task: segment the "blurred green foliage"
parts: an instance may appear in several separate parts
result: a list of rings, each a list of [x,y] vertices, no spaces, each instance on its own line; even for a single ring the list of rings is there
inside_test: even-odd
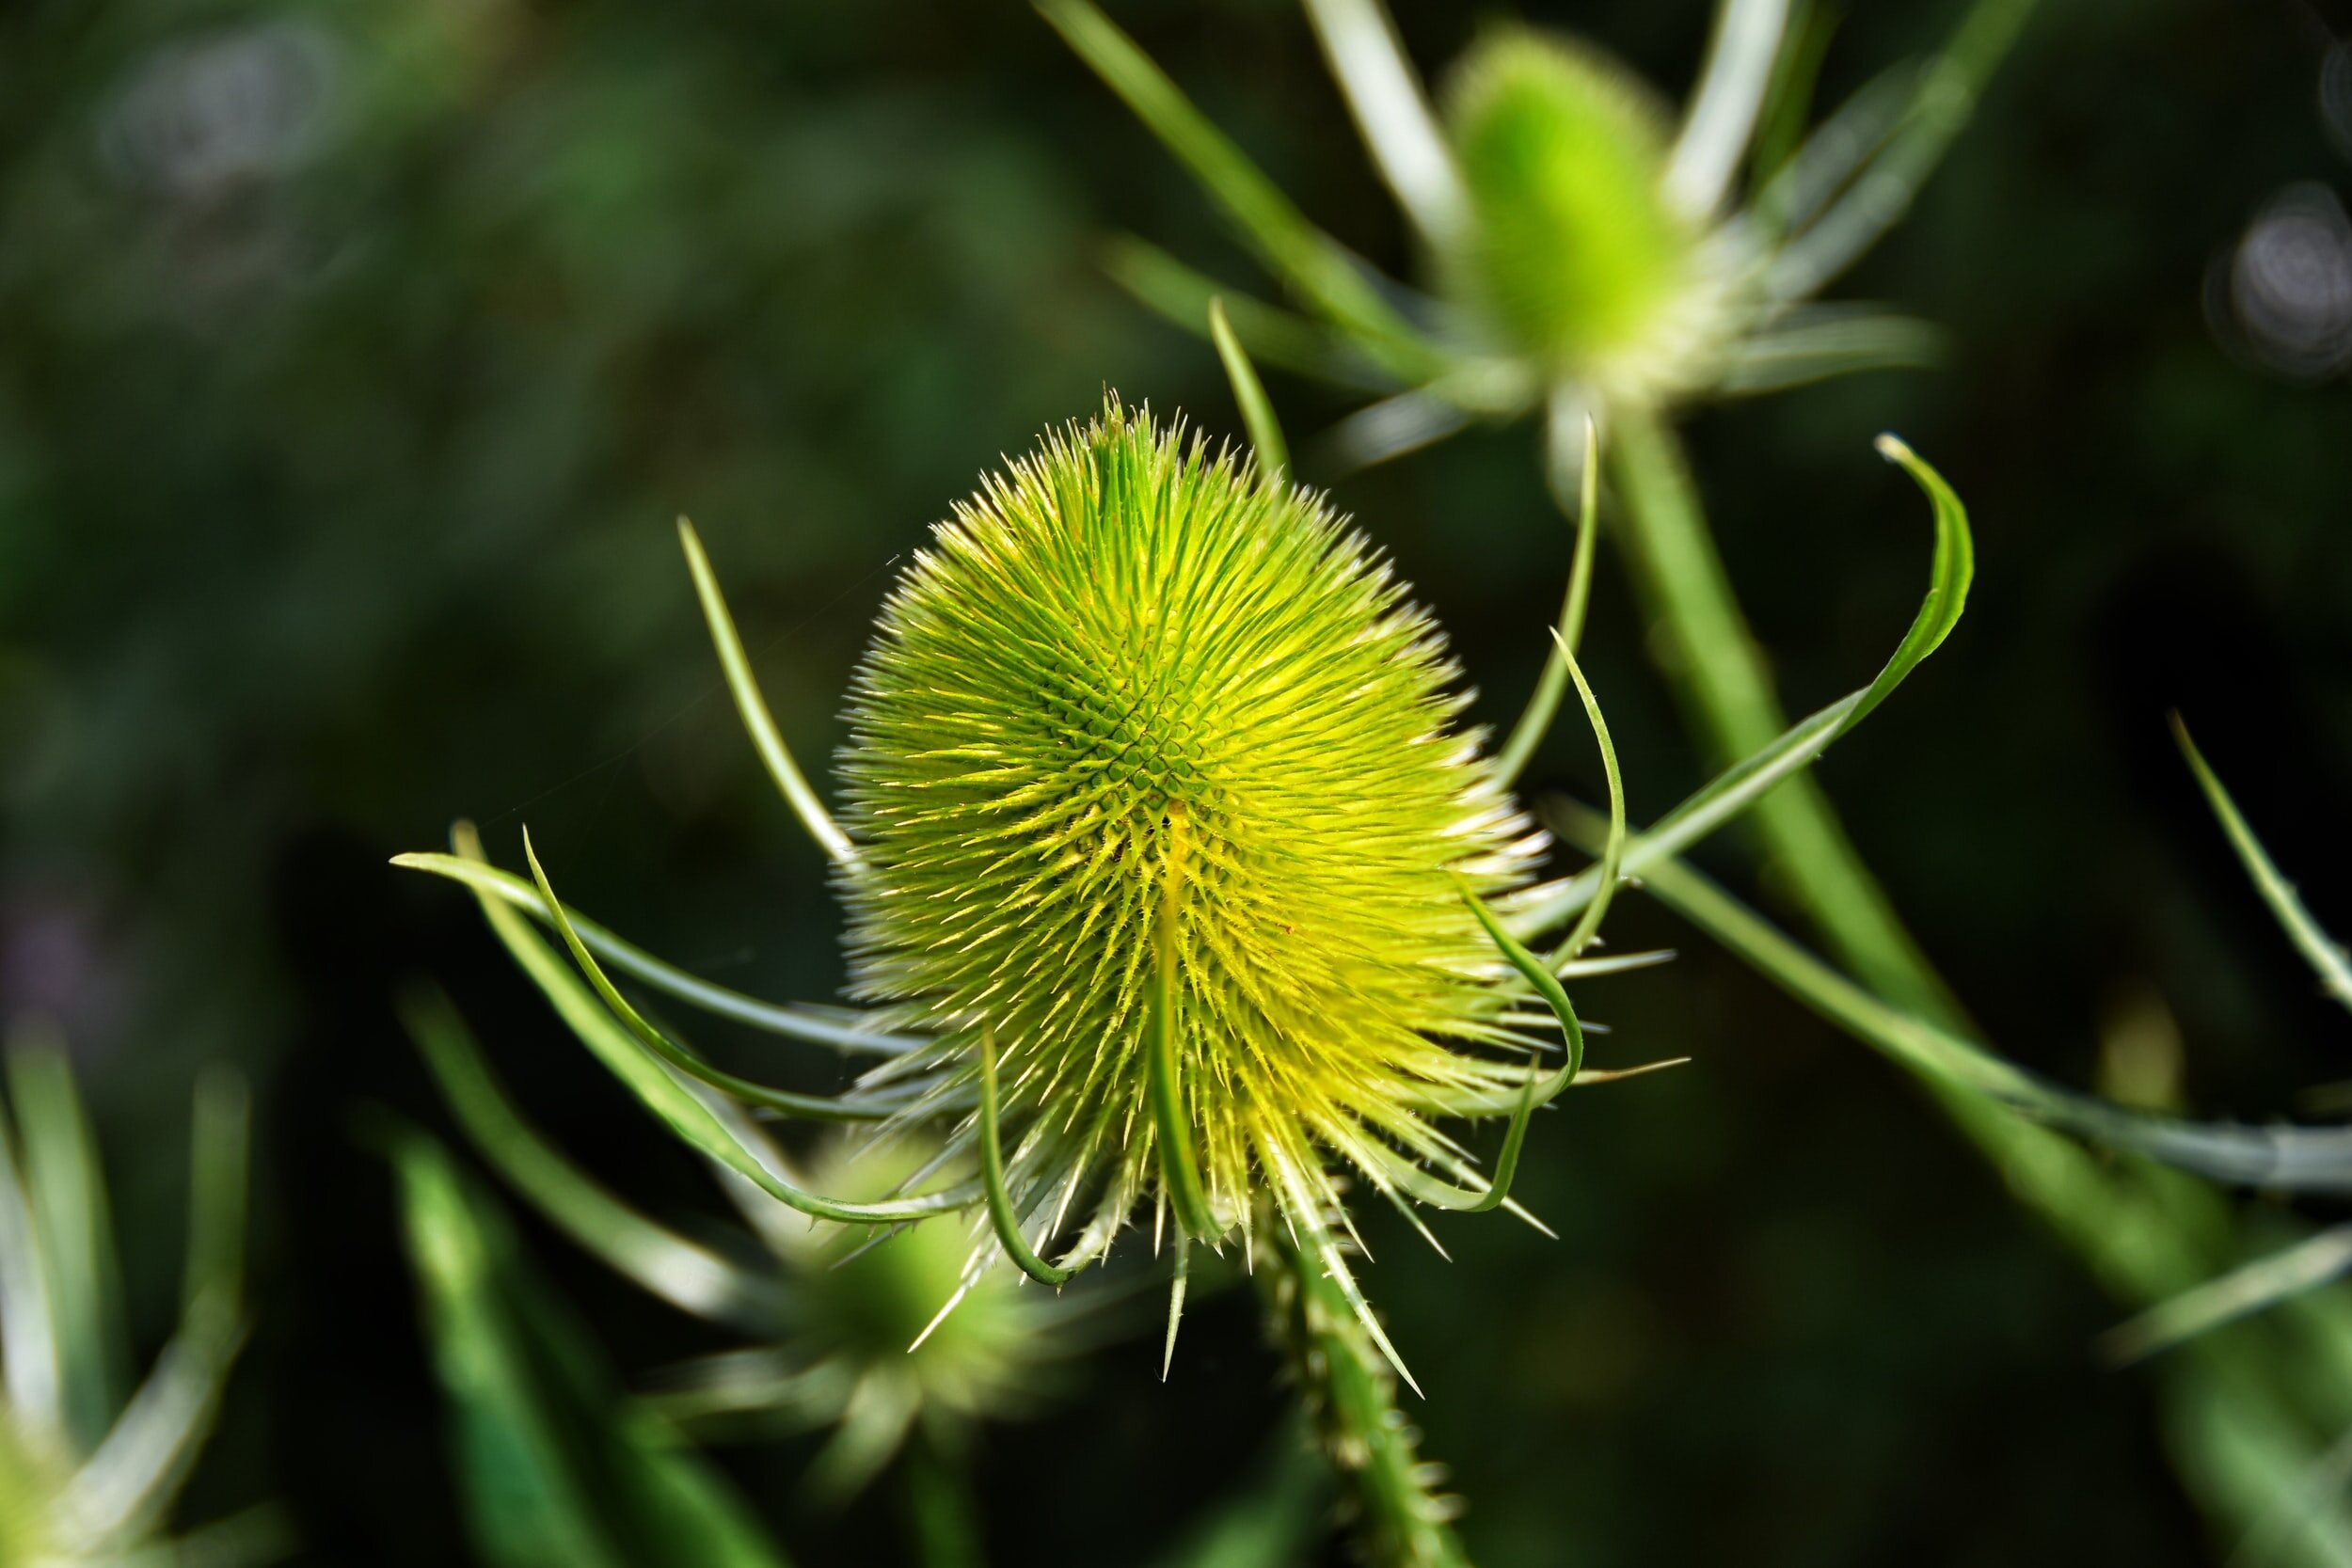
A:
[[[183,4],[36,2],[0,15],[0,1008],[65,1020],[121,1194],[128,1319],[153,1344],[172,1317],[186,1086],[198,1062],[227,1056],[264,1069],[257,1339],[189,1514],[280,1494],[323,1561],[453,1560],[464,1548],[383,1164],[347,1135],[355,1100],[436,1114],[389,1006],[407,968],[444,972],[483,1027],[549,1064],[528,1108],[691,1217],[699,1174],[612,1107],[499,969],[461,900],[396,890],[379,861],[473,814],[509,862],[519,816],[564,857],[567,896],[745,990],[823,1001],[840,978],[822,864],[769,790],[720,694],[669,525],[690,512],[721,553],[762,682],[803,759],[827,756],[843,684],[897,557],[995,456],[1118,389],[1238,433],[1214,356],[1101,280],[1100,237],[1128,229],[1247,275],[1189,184],[1025,8],[947,5]],[[2352,188],[2317,88],[2340,9],[2053,0],[1912,217],[1845,287],[1947,327],[1949,362],[1706,414],[1690,434],[1732,570],[1797,708],[1851,688],[1916,599],[1915,501],[1867,449],[1889,426],[1932,455],[1972,504],[1982,556],[1969,622],[1826,771],[1859,839],[1991,1033],[2030,1064],[2088,1082],[2103,1018],[2169,1007],[2195,1102],[2260,1117],[2340,1070],[2344,1025],[2280,942],[2171,755],[2161,714],[2178,705],[2325,925],[2352,929],[2341,804],[2352,781],[2352,493],[2343,383],[2264,362],[2226,287],[2249,225],[2296,182]],[[1634,899],[1613,939],[1686,943],[1681,963],[1595,989],[1596,1065],[1691,1052],[1693,1068],[1584,1097],[1531,1149],[1519,1193],[1563,1232],[1441,1223],[1451,1266],[1375,1224],[1375,1289],[1432,1400],[1416,1417],[1474,1506],[1460,1527],[1480,1563],[2202,1560],[2212,1554],[2157,1446],[2146,1383],[2087,1354],[2110,1309],[1893,1076]],[[1153,1561],[1207,1498],[1250,1495],[1280,1402],[1243,1291],[1196,1305],[1169,1386],[1147,1344],[1107,1354],[1085,1400],[977,1455],[995,1556],[1043,1518],[1111,1564]],[[1474,436],[1339,486],[1489,678],[1477,713],[1505,724],[1537,676],[1568,545],[1518,434]],[[1413,260],[1294,7],[1278,0],[1137,0],[1113,14],[1343,240],[1395,270]],[[1699,782],[1621,595],[1599,594],[1586,647],[1644,819]],[[723,1464],[802,1562],[873,1562],[900,1548],[893,1491],[828,1524],[791,1501],[811,1447]],[[1520,9],[1597,38],[1662,84],[1690,79],[1705,8],[1606,1]],[[548,1247],[546,1263],[626,1376],[709,1346]],[[1824,98],[1941,36],[1957,6],[1852,8],[1826,58]],[[1477,16],[1433,0],[1396,7],[1417,58],[1454,58]],[[1329,395],[1275,374],[1269,383],[1311,482]],[[1565,729],[1533,778],[1596,791],[1578,736]],[[826,1088],[833,1068],[760,1046],[739,1059]]]

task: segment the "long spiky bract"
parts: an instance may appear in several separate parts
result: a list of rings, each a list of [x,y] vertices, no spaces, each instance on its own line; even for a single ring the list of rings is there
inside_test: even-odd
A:
[[[1522,885],[1542,845],[1457,719],[1463,701],[1441,635],[1384,562],[1311,492],[1274,484],[1200,439],[1113,402],[1097,421],[1059,433],[958,507],[892,594],[852,690],[842,816],[866,864],[842,873],[855,991],[896,1022],[934,1031],[931,1043],[876,1070],[868,1084],[929,1078],[935,1098],[969,1097],[986,1034],[998,1053],[1007,1182],[1021,1214],[1061,1213],[1083,1193],[1096,1214],[1081,1254],[1146,1198],[1175,1197],[1158,1146],[1163,1123],[1189,1143],[1206,1204],[1183,1203],[1180,1225],[1205,1241],[1249,1220],[1253,1194],[1295,1180],[1321,1208],[1338,1208],[1325,1152],[1375,1141],[1425,1158],[1452,1149],[1422,1112],[1433,1094],[1494,1092],[1524,1076],[1508,1041],[1499,956],[1452,879],[1488,897]],[[1176,1116],[1154,1118],[1151,1040],[1162,963]]]

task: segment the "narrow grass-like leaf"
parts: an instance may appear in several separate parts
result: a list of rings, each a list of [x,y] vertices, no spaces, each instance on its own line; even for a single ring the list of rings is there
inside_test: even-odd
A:
[[[1087,0],[1037,0],[1037,9],[1227,213],[1259,259],[1319,312],[1364,338],[1364,346],[1392,372],[1416,381],[1438,369],[1436,353],[1381,295],[1354,259],[1307,219],[1286,195],[1198,109],[1134,40]]]
[[[1556,650],[1576,687],[1602,757],[1608,796],[1610,827],[1598,864],[1597,891],[1569,936],[1562,943],[1549,965],[1556,974],[1557,969],[1577,960],[1596,937],[1618,885],[1627,833],[1627,816],[1622,777],[1611,736],[1597,698],[1566,643],[1555,635]],[[1490,917],[1483,923],[1495,927]]]
[[[1782,232],[1786,218],[1766,207],[1778,176],[1790,166],[1805,136],[1821,69],[1838,18],[1809,0],[1793,0],[1784,30],[1786,41],[1780,50],[1751,146],[1752,219],[1768,233]]]
[[[2117,1362],[2131,1362],[2160,1353],[2233,1321],[2250,1315],[2352,1272],[2352,1225],[2341,1225],[2321,1231],[2170,1299],[2109,1331],[2099,1340],[2103,1353]]]
[[[861,862],[857,850],[834,819],[792,757],[758,688],[748,658],[704,548],[691,522],[681,516],[677,524],[681,544],[728,686],[744,724],[778,788],[815,840],[836,863],[855,868]]]
[[[8,1108],[0,1107],[0,1370],[16,1420],[46,1440],[62,1441],[64,1428],[59,1352],[38,1227],[25,1187],[14,1120]]]
[[[1128,234],[1107,243],[1103,264],[1111,277],[1148,309],[1184,331],[1205,337],[1208,307],[1213,299],[1223,298],[1237,336],[1257,360],[1312,378],[1371,393],[1392,393],[1399,388],[1397,378],[1380,369],[1331,327],[1226,287],[1142,239]]]
[[[14,1045],[8,1056],[8,1077],[23,1143],[24,1177],[58,1348],[59,1385],[66,1433],[79,1454],[93,1450],[112,1426],[129,1381],[129,1354],[110,1211],[94,1138],[61,1043],[43,1039]]]
[[[1470,425],[1470,416],[1459,404],[1432,390],[1415,388],[1370,404],[1339,420],[1321,439],[1320,450],[1335,467],[1349,472],[1385,463],[1449,436]]]
[[[2295,886],[2284,879],[2222,784],[2196,746],[2183,720],[2176,713],[2170,717],[2174,736],[2218,821],[2264,900],[2296,948],[2316,974],[2328,995],[2352,1008],[2352,957],[2321,927],[2304,907]]]
[[[1540,1081],[1533,1077],[1518,1103],[1527,1111],[1549,1102],[1570,1085],[1581,1069],[1584,1053],[1584,1031],[1560,982],[1550,966],[1512,936],[1496,914],[1465,884],[1458,889],[1484,930],[1508,962],[1533,987],[1550,1008],[1565,1033],[1567,1058],[1562,1068]],[[1508,1101],[1483,1114],[1497,1114],[1512,1102]]]
[[[1816,1013],[1915,1072],[1989,1096],[2021,1114],[2213,1179],[2242,1185],[2334,1193],[2352,1192],[2352,1130],[2294,1126],[2263,1127],[2203,1122],[2131,1109],[2053,1083],[1990,1052],[1984,1046],[1882,999],[1828,965],[1696,870],[1666,855],[1646,854],[1639,838],[1630,846],[1626,863],[1640,866],[1645,889]],[[1570,842],[1597,843],[1603,830],[1596,817],[1563,806],[1547,815]]]
[[[1710,216],[1722,204],[1755,135],[1788,23],[1788,0],[1723,0],[1700,81],[1670,158],[1663,184],[1669,199],[1682,212],[1697,219]]]
[[[531,930],[513,908],[494,895],[479,892],[476,896],[494,932],[575,1035],[646,1109],[693,1148],[747,1180],[787,1206],[815,1217],[854,1224],[890,1224],[968,1208],[980,1195],[971,1183],[929,1195],[872,1204],[840,1203],[805,1191],[782,1178],[731,1132],[669,1069],[621,1025],[560,957]],[[462,857],[479,860],[481,848],[469,825],[460,824],[454,834]]]
[[[1786,246],[1769,269],[1765,287],[1776,299],[1795,299],[1810,295],[1841,273],[1908,211],[1914,198],[1970,118],[1986,81],[2011,46],[2036,0],[1977,0],[1950,40],[1923,72],[1894,133],[1844,195],[1816,223]]]
[[[1940,476],[1895,437],[1882,436],[1879,450],[1907,471],[1928,495],[1933,510],[1935,542],[1929,591],[1898,649],[1869,686],[1819,710],[1794,725],[1768,746],[1726,770],[1645,831],[1627,851],[1621,875],[1640,878],[1655,861],[1674,855],[1724,825],[1788,777],[1809,766],[1881,703],[1947,637],[1963,613],[1974,569],[1974,547],[1964,507]],[[1595,899],[1601,886],[1597,867],[1571,879],[1557,894],[1517,914],[1512,925],[1528,936],[1553,928]]]
[[[838,1097],[801,1094],[756,1084],[719,1069],[649,1022],[614,987],[568,919],[539,862],[526,828],[523,836],[524,851],[545,909],[549,911],[563,942],[602,1002],[645,1049],[675,1069],[749,1105],[796,1118],[833,1121],[879,1121],[892,1114],[892,1107]]]
[[[250,1102],[243,1081],[231,1073],[214,1071],[200,1080],[196,1093],[191,1145],[189,1250],[180,1324],[155,1364],[94,1452],[72,1479],[60,1503],[60,1512],[88,1542],[135,1540],[158,1527],[191,1472],[199,1448],[214,1425],[231,1366],[243,1340],[243,1261],[247,1199]]]
[[[771,1033],[863,1053],[896,1055],[921,1045],[921,1039],[844,1024],[794,1006],[766,1002],[703,979],[658,958],[569,906],[562,911],[585,945],[603,959],[639,981],[710,1013]],[[392,857],[392,865],[434,874],[457,881],[477,893],[500,898],[551,927],[555,917],[531,880],[485,862],[435,852],[410,852]]]
[[[990,1219],[1000,1244],[1022,1271],[1045,1285],[1059,1287],[1074,1275],[1075,1269],[1051,1266],[1033,1249],[1020,1229],[1020,1218],[1006,1184],[998,1100],[996,1053],[992,1031],[984,1028],[979,1055],[980,1098],[977,1115],[984,1188]]]
[[[1818,217],[1885,146],[1915,97],[1923,71],[1917,62],[1906,62],[1883,70],[1839,105],[1771,176],[1752,203],[1753,217],[1766,235],[1775,236],[1804,229]]]
[[[467,1182],[439,1146],[420,1133],[404,1131],[392,1147],[408,1250],[418,1276],[434,1361],[453,1410],[471,1534],[477,1553],[493,1568],[632,1568],[652,1562],[687,1562],[701,1568],[787,1568],[785,1554],[714,1471],[622,1389],[592,1337],[526,1269],[501,1216]]]
[[[1718,386],[1725,395],[1756,395],[1788,389],[1834,377],[1879,370],[1926,368],[1940,362],[1946,346],[1945,334],[1931,324],[1870,307],[1820,306],[1791,312],[1772,325],[1740,341],[1729,349]]]
[[[1212,339],[1228,377],[1262,472],[1271,483],[1286,483],[1290,467],[1289,453],[1278,420],[1263,384],[1231,324],[1221,296],[1211,300],[1207,310]]]
[[[1438,248],[1451,243],[1463,222],[1465,203],[1459,173],[1422,87],[1380,0],[1305,0],[1307,13],[1375,163],[1427,244]]]
[[[196,1085],[191,1139],[190,1227],[183,1292],[183,1311],[204,1297],[241,1303],[250,1181],[251,1096],[242,1076],[224,1068],[205,1071]]]
[[[1559,647],[1548,657],[1534,694],[1496,760],[1497,776],[1507,784],[1520,777],[1551,726],[1569,684],[1567,658],[1579,644],[1589,601],[1598,528],[1597,493],[1599,469],[1597,423],[1588,410],[1581,419],[1581,453],[1577,474],[1576,534],[1569,575],[1555,636]],[[1555,400],[1547,431],[1547,464],[1555,497],[1562,491],[1561,480],[1570,469],[1562,448],[1565,440],[1563,400]]]
[[[773,1285],[699,1243],[685,1239],[640,1214],[563,1155],[516,1110],[453,1005],[437,988],[421,984],[404,995],[400,1011],[408,1033],[424,1059],[451,1112],[477,1149],[512,1186],[559,1230],[624,1276],[691,1314],[762,1333],[774,1331],[783,1299]]]

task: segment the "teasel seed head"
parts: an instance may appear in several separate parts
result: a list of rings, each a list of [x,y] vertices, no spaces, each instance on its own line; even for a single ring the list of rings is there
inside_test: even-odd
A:
[[[1057,1230],[1074,1211],[1089,1215],[1065,1259],[1094,1258],[1142,1199],[1173,1206],[1180,1242],[1248,1229],[1263,1197],[1291,1227],[1322,1237],[1341,1209],[1333,1154],[1391,1194],[1398,1163],[1468,1167],[1431,1117],[1450,1097],[1510,1095],[1525,1058],[1485,1050],[1511,1040],[1506,968],[1462,891],[1499,896],[1523,885],[1543,845],[1458,719],[1466,700],[1441,633],[1384,561],[1313,492],[1270,482],[1253,467],[1114,399],[1092,423],[1071,426],[984,483],[902,576],[854,682],[841,771],[846,827],[860,855],[842,874],[855,992],[933,1037],[867,1083],[930,1078],[913,1117],[970,1101],[992,1052],[1008,1189],[1024,1222]]]
[[[1673,204],[1664,185],[1669,131],[1666,110],[1627,69],[1585,45],[1525,28],[1505,27],[1484,37],[1455,69],[1444,98],[1447,127],[1461,172],[1469,219],[1441,265],[1445,285],[1504,347],[1614,402],[1648,403],[1705,382],[1731,325],[1731,268],[1722,240]]]

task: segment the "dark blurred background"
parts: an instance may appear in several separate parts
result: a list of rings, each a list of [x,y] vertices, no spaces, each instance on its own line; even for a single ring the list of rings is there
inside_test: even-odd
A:
[[[465,1551],[371,1107],[442,1125],[389,999],[421,971],[455,990],[533,1112],[600,1173],[659,1213],[710,1207],[697,1172],[559,1035],[455,892],[385,867],[470,816],[509,861],[526,821],[575,900],[684,963],[762,995],[828,999],[841,974],[821,861],[770,789],[720,690],[670,523],[697,519],[800,756],[826,758],[845,682],[895,565],[987,465],[1117,390],[1235,431],[1215,357],[1104,281],[1099,243],[1123,228],[1263,289],[1186,179],[1021,5],[384,0],[266,4],[34,0],[0,11],[0,1011],[63,1021],[97,1106],[141,1329],[160,1338],[172,1308],[188,1084],[204,1061],[243,1063],[262,1092],[257,1337],[183,1517],[281,1497],[322,1562],[463,1561]],[[2352,71],[2343,9],[2267,0],[2049,0],[1916,213],[1841,292],[1896,302],[1949,328],[1948,363],[1703,412],[1690,432],[1723,544],[1793,705],[1824,702],[1875,669],[1917,599],[1927,542],[1917,497],[1868,447],[1891,427],[1942,467],[1975,510],[1982,563],[1969,616],[1947,648],[1823,770],[1865,849],[1992,1036],[2019,1059],[2087,1082],[2115,1018],[2177,1020],[2191,1101],[2214,1113],[2281,1115],[2345,1068],[2352,1036],[2265,920],[2172,754],[2163,715],[2178,705],[2324,922],[2352,928]],[[1471,1505],[1462,1528],[1482,1564],[2201,1561],[2215,1555],[2157,1445],[2147,1384],[2090,1353],[2115,1312],[1904,1080],[1632,898],[1613,940],[1681,948],[1676,965],[1591,989],[1603,1064],[1690,1053],[1692,1068],[1586,1095],[1543,1126],[1521,1183],[1560,1241],[1502,1220],[1438,1220],[1450,1265],[1375,1212],[1372,1288],[1432,1397],[1415,1413]],[[1165,1388],[1147,1328],[1041,1419],[993,1430],[978,1472],[997,1557],[1040,1528],[1102,1564],[1146,1563],[1194,1509],[1248,1481],[1282,1406],[1246,1291],[1199,1307]],[[1488,721],[1507,724],[1536,673],[1568,548],[1523,429],[1478,434],[1336,486],[1454,631]],[[1324,223],[1391,268],[1412,261],[1299,15],[1285,0],[1140,0],[1110,8]],[[1604,568],[1589,656],[1642,818],[1700,780],[1620,585]],[[896,1561],[889,1489],[838,1516],[795,1502],[793,1447],[726,1460],[804,1563]],[[1592,35],[1672,90],[1692,79],[1708,16],[1699,0],[1526,4],[1516,13]],[[530,1225],[523,1233],[628,1371],[710,1342]],[[1829,99],[1944,36],[1957,5],[1854,6],[1828,59]],[[1434,71],[1500,7],[1398,0],[1408,43]],[[747,1038],[733,1059],[787,1082],[838,1083],[831,1058]],[[1346,411],[1327,391],[1273,378],[1295,438]],[[1585,744],[1565,725],[1534,781],[1596,792]]]

